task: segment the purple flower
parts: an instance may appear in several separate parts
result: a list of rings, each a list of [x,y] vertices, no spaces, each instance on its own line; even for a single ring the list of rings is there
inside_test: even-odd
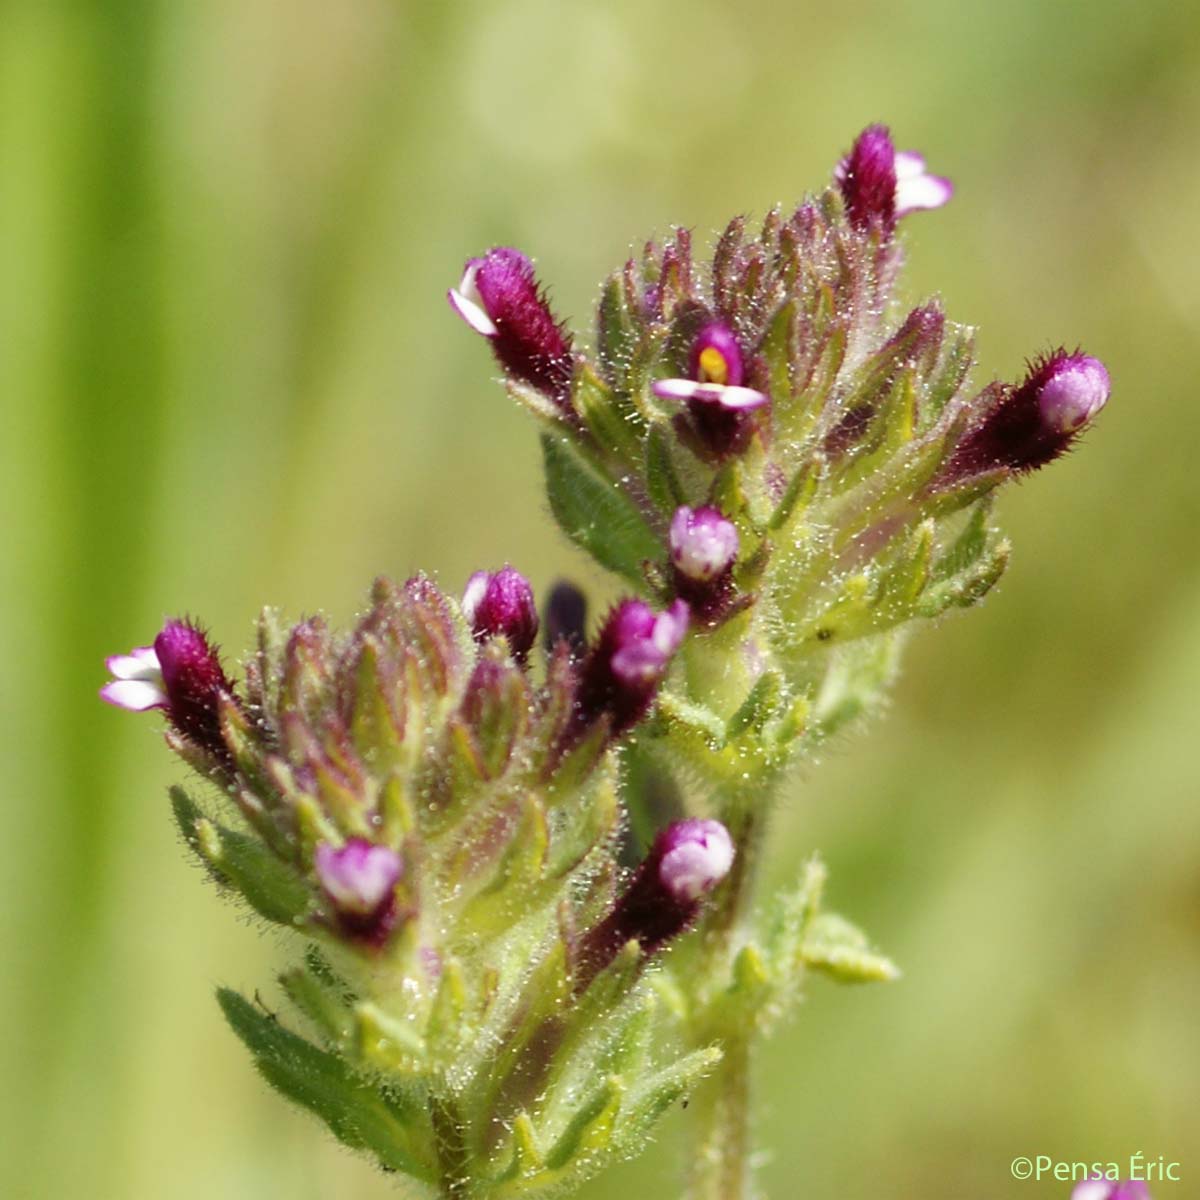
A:
[[[351,838],[339,849],[326,842],[317,845],[314,856],[314,866],[319,883],[336,911],[339,923],[346,933],[375,945],[381,944],[394,925],[396,910],[395,887],[402,874],[402,862],[395,850],[358,838]]]
[[[655,849],[659,856],[657,871],[658,880],[665,892],[679,905],[692,904],[713,889],[729,873],[735,854],[733,843],[726,827],[717,820],[693,818],[677,822],[668,827],[657,839]]]
[[[1065,452],[1102,409],[1110,396],[1110,378],[1102,362],[1081,352],[1070,353],[1060,349],[1031,363],[1025,380],[1017,386],[993,385],[978,400],[979,416],[957,446],[937,483],[940,487],[990,470],[1004,469],[1018,474],[1041,467]]]
[[[1145,1182],[1139,1180],[1118,1182],[1106,1180],[1100,1176],[1078,1183],[1072,1191],[1070,1200],[1150,1200],[1150,1192]]]
[[[524,576],[507,564],[497,572],[478,571],[470,577],[463,595],[462,607],[477,642],[501,635],[507,638],[514,657],[522,663],[536,639],[539,622],[532,588]]]
[[[101,699],[130,711],[141,711],[162,707],[176,730],[221,760],[229,758],[220,729],[220,700],[223,695],[233,698],[233,689],[216,652],[203,630],[188,621],[168,620],[151,647],[138,647],[127,655],[112,656],[105,662],[115,678],[100,690]]]
[[[645,715],[674,654],[685,637],[689,620],[689,608],[685,601],[676,600],[666,612],[657,614],[643,601],[630,599],[620,603],[613,609],[581,667],[572,734],[605,716],[609,717],[611,734],[616,737],[629,729]]]
[[[725,324],[713,321],[701,329],[692,346],[689,357],[689,378],[669,378],[656,381],[651,389],[659,398],[684,402],[701,441],[716,457],[725,457],[743,450],[754,427],[749,413],[769,403],[769,397],[764,393],[744,385],[745,372],[742,352],[734,335]]]
[[[562,407],[568,408],[573,368],[570,339],[551,311],[538,284],[531,261],[518,250],[498,246],[481,257],[468,260],[460,285],[447,293],[450,304],[472,329],[489,339],[495,356],[507,374],[547,395]]]
[[[580,944],[578,990],[583,990],[595,975],[607,965],[626,943],[635,939],[649,956],[690,927],[700,912],[703,898],[727,876],[735,859],[735,848],[726,826],[715,820],[692,818],[673,823],[663,830],[606,917],[585,934]]]
[[[684,506],[677,509],[670,526],[669,541],[675,593],[687,602],[698,618],[713,624],[727,613],[734,596],[733,569],[739,550],[739,539],[736,527],[715,508],[708,506],[694,509]]]
[[[669,537],[671,560],[677,571],[688,580],[698,583],[712,583],[730,570],[738,554],[739,540],[736,528],[718,509],[708,506],[695,509],[683,506],[676,510],[670,526]]]
[[[951,199],[954,187],[949,180],[926,172],[924,157],[912,151],[896,152],[887,126],[871,125],[860,134],[850,152],[839,164],[835,172],[835,179],[842,194],[850,224],[861,230],[879,228],[889,233],[894,229],[897,219],[911,212],[941,207]]]

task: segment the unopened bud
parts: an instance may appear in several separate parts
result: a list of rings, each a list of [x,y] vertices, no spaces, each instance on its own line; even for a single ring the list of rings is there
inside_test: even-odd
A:
[[[735,859],[735,847],[726,827],[717,820],[691,818],[673,823],[663,830],[606,917],[586,934],[581,943],[580,982],[582,988],[609,963],[625,943],[636,939],[645,954],[652,955],[691,926],[701,910],[703,898],[727,876]]]
[[[339,848],[322,842],[315,849],[314,866],[319,883],[333,906],[342,930],[354,937],[378,945],[385,939],[394,923],[395,913],[395,887],[402,874],[402,862],[395,850],[358,838],[352,838]]]
[[[465,589],[462,604],[464,614],[471,625],[474,636],[478,641],[497,636],[506,636],[515,659],[523,662],[536,639],[539,621],[532,588],[526,578],[509,565],[495,572],[479,571],[471,576]]]

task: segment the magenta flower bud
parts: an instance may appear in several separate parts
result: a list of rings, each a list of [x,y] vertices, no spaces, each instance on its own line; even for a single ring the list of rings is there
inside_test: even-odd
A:
[[[464,592],[462,607],[477,642],[501,635],[507,638],[514,657],[522,663],[536,639],[539,623],[533,591],[525,577],[507,565],[495,573],[480,571],[471,576]]]
[[[155,639],[154,650],[160,664],[169,718],[178,731],[220,757],[228,755],[220,730],[219,701],[221,694],[233,695],[232,685],[226,676],[215,648],[210,645],[206,635],[199,627],[184,621],[170,620]]]
[[[494,355],[507,374],[547,395],[562,406],[568,407],[573,369],[570,338],[552,312],[538,284],[531,261],[515,248],[499,247],[467,262],[460,285],[447,293],[450,305],[473,329],[490,340]]]
[[[317,845],[314,855],[314,867],[321,888],[334,907],[340,925],[347,934],[374,945],[381,945],[394,926],[396,913],[395,887],[402,874],[403,863],[395,850],[358,838],[351,838],[339,849],[326,842]]]
[[[744,450],[754,427],[753,411],[769,403],[769,398],[765,393],[743,385],[745,374],[742,351],[732,331],[721,322],[711,322],[700,331],[690,350],[688,367],[691,378],[670,378],[656,381],[651,388],[658,398],[685,402],[696,433],[709,452],[718,459]]]
[[[948,179],[928,174],[923,156],[912,151],[896,152],[888,128],[882,125],[871,125],[860,134],[850,152],[836,168],[835,179],[842,194],[850,224],[861,230],[878,229],[891,234],[898,218],[911,212],[941,207],[951,199],[954,187]]]
[[[586,647],[586,629],[587,601],[583,592],[570,582],[560,581],[553,586],[545,605],[544,644],[548,652],[552,652],[559,641],[566,641],[574,657],[580,657]]]
[[[1044,366],[1038,394],[1038,402],[1042,421],[1046,426],[1063,434],[1071,434],[1083,428],[1097,415],[1107,402],[1111,385],[1107,370],[1098,359],[1081,353],[1049,360]]]
[[[578,990],[583,990],[595,975],[607,965],[626,943],[636,939],[647,956],[653,954],[692,925],[701,910],[703,899],[730,873],[735,857],[735,848],[726,826],[715,820],[692,818],[673,823],[663,830],[606,917],[584,935],[580,945]]]
[[[1020,474],[1041,467],[1065,452],[1108,402],[1111,380],[1102,362],[1081,352],[1069,354],[1062,348],[1031,363],[1026,379],[1016,387],[1000,386],[985,390],[980,418],[959,443],[937,483],[940,487],[988,471],[1004,469]]]
[[[689,620],[689,611],[687,603],[679,599],[665,612],[657,614],[644,602],[630,599],[622,602],[613,609],[601,630],[596,643],[582,663],[572,732],[577,732],[605,715],[609,718],[612,736],[618,736],[636,724],[648,710],[673,656],[685,637]]]
[[[889,232],[894,228],[896,217],[896,154],[888,129],[882,125],[872,125],[865,129],[856,140],[850,152],[839,165],[835,177],[841,191],[850,223],[858,229],[880,227]]]
[[[1120,1181],[1105,1180],[1102,1176],[1078,1182],[1072,1191],[1070,1200],[1151,1200],[1149,1189],[1145,1182],[1140,1180]]]
[[[138,647],[126,655],[111,656],[106,662],[114,678],[100,690],[101,699],[134,712],[162,708],[177,731],[221,760],[229,759],[220,728],[220,697],[235,695],[216,651],[200,628],[187,621],[169,620],[150,647]]]
[[[671,560],[678,573],[694,583],[709,584],[718,579],[731,569],[738,553],[739,539],[736,527],[715,508],[707,506],[696,509],[683,506],[676,510],[670,526],[669,537]]]

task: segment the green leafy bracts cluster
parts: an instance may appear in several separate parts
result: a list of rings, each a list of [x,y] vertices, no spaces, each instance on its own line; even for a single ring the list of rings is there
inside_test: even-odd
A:
[[[190,745],[191,758],[235,800],[243,828],[226,827],[177,789],[173,803],[183,834],[217,881],[242,897],[260,916],[313,938],[304,962],[279,980],[307,1029],[304,1037],[233,993],[222,993],[222,1006],[269,1082],[322,1117],[345,1143],[371,1151],[381,1163],[456,1196],[531,1195],[566,1184],[640,1148],[654,1119],[720,1056],[716,1049],[663,1053],[662,1007],[643,975],[644,955],[633,940],[582,991],[578,985],[580,936],[614,906],[619,812],[615,763],[599,727],[564,752],[561,747],[571,708],[571,664],[564,652],[551,659],[544,688],[535,688],[499,638],[478,649],[458,609],[424,579],[403,586],[378,582],[372,607],[351,635],[336,638],[316,619],[283,631],[270,611],[261,621],[258,651],[247,663],[246,699],[225,698],[221,721],[233,768]],[[345,925],[313,866],[319,847],[344,845],[354,838],[394,851],[402,865],[385,931]]]
[[[947,322],[936,302],[893,316],[889,289],[900,259],[897,244],[853,229],[832,191],[786,218],[772,211],[758,237],[748,237],[739,218],[719,238],[711,268],[702,274],[692,260],[690,238],[685,230],[609,279],[601,298],[596,360],[578,356],[569,413],[517,382],[509,386],[549,423],[543,439],[551,508],[567,535],[606,566],[649,595],[665,600],[674,594],[668,530],[679,506],[711,505],[737,527],[741,551],[732,573],[738,601],[721,620],[697,627],[685,650],[690,668],[674,714],[719,741],[748,724],[774,725],[774,747],[781,751],[826,738],[873,703],[894,666],[896,637],[909,622],[977,602],[1001,576],[1009,546],[988,524],[988,493],[1006,474],[1000,469],[957,482],[941,478],[978,409],[965,388],[972,359],[972,332]],[[771,400],[754,412],[745,446],[733,455],[715,451],[698,435],[681,403],[655,394],[656,382],[689,376],[692,347],[714,321],[731,331],[743,355],[745,380]]]

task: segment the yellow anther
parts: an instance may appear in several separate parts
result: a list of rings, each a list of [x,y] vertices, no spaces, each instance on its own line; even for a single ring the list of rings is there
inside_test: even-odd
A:
[[[702,350],[699,356],[699,366],[703,381],[724,385],[728,383],[728,365],[726,359],[715,347],[710,346]]]

